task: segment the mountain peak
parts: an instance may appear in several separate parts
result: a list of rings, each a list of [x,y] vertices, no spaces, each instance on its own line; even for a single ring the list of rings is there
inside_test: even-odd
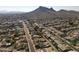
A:
[[[52,11],[56,11],[51,7],[50,10]]]
[[[39,6],[38,9],[48,9],[48,8],[43,6]]]
[[[43,12],[47,12],[49,9],[45,7],[41,6],[36,10]]]
[[[44,12],[55,11],[53,8],[49,8],[41,6],[40,6],[34,11],[39,12]]]

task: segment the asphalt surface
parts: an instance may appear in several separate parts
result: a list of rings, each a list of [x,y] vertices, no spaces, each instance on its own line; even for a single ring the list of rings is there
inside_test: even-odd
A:
[[[22,21],[23,26],[26,38],[28,43],[29,51],[31,52],[35,52],[35,48],[33,42],[29,33],[29,31],[25,23],[25,22]]]

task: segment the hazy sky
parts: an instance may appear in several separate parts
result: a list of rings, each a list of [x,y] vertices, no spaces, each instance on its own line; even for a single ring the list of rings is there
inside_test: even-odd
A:
[[[6,11],[4,12],[9,11],[20,11],[29,12],[34,10],[40,6],[16,6],[16,7],[14,6],[10,7],[12,6],[0,6],[0,11]],[[50,8],[51,7],[56,10],[57,10],[57,11],[61,9],[70,10],[74,10],[79,11],[79,6],[46,6],[44,7]]]

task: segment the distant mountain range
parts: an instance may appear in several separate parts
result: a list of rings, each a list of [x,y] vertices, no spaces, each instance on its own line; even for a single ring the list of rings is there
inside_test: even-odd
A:
[[[10,16],[15,16],[17,18],[18,17],[22,17],[23,19],[27,19],[25,18],[30,19],[52,19],[57,17],[66,18],[71,17],[75,17],[79,18],[79,12],[77,11],[69,10],[71,11],[63,10],[63,9],[59,11],[55,11],[53,8],[49,8],[41,6],[39,7],[33,11],[29,12],[25,13],[27,12],[0,12],[0,15]],[[6,15],[6,14],[7,14],[8,15]]]
[[[46,18],[50,18],[51,19],[57,17],[63,17],[61,18],[70,17],[79,17],[79,12],[78,11],[70,10],[71,11],[63,10],[64,9],[57,11],[56,11],[52,8],[48,8],[40,6],[41,7],[39,7],[35,10],[31,12],[27,13],[26,14],[28,18],[36,19],[40,19],[43,18],[41,19]]]
[[[0,14],[20,14],[25,12],[15,11],[10,11],[0,10]]]

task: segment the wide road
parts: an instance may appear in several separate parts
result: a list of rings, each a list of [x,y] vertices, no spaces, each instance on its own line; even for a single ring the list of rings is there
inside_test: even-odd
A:
[[[23,27],[25,34],[26,39],[27,39],[29,50],[31,52],[35,52],[35,48],[33,42],[31,38],[31,35],[29,34],[29,30],[26,25],[24,21],[22,21]]]

